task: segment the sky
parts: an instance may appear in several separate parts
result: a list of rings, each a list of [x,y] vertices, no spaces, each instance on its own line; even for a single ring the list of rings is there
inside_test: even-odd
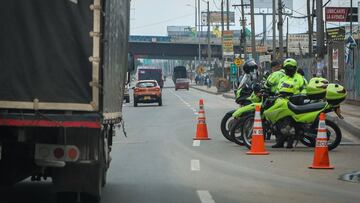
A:
[[[194,27],[195,23],[195,9],[194,5],[196,0],[131,0],[131,16],[130,35],[146,35],[167,36],[167,26],[190,26]],[[289,33],[303,33],[307,31],[307,23],[305,19],[293,19],[289,18]],[[301,14],[306,14],[306,0],[293,0],[293,10],[298,12],[293,14],[296,16],[301,16]],[[350,6],[350,0],[331,0],[328,6]],[[220,11],[221,0],[209,0],[210,4],[210,11]],[[261,33],[263,28],[262,20],[262,16],[257,16],[255,20],[256,33]],[[240,12],[236,8],[235,13],[236,25],[229,28],[235,30],[240,29]],[[268,35],[271,35],[272,18],[268,15],[267,20]],[[229,0],[230,5],[236,4],[240,4],[240,0]],[[201,10],[205,11],[207,3],[201,2]],[[359,0],[353,0],[353,6],[357,6]],[[250,21],[250,16],[246,16],[249,24]],[[229,11],[235,11],[232,6]],[[323,0],[324,4],[328,0]]]

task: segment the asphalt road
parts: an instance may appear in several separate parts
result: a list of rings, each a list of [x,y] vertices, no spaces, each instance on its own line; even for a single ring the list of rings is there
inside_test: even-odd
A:
[[[219,127],[220,121],[225,112],[237,107],[232,100],[191,89],[176,91],[171,88],[163,88],[163,107],[156,104],[146,104],[133,107],[132,103],[124,105],[124,115],[126,124],[127,138],[118,130],[112,153],[112,164],[108,174],[108,183],[103,192],[103,203],[137,203],[141,202],[150,203],[188,203],[283,202],[360,202],[360,184],[339,180],[339,176],[346,173],[360,170],[360,142],[344,131],[344,143],[330,153],[331,164],[335,166],[335,170],[314,170],[308,169],[313,157],[313,149],[302,147],[298,147],[293,150],[279,149],[275,150],[268,147],[270,155],[264,156],[249,156],[245,154],[247,149],[227,141],[221,134]],[[14,202],[55,202],[54,194],[50,183],[33,183],[25,181],[17,185],[13,191],[14,197]],[[204,98],[206,115],[210,141],[193,142],[197,118],[198,102],[200,98]]]

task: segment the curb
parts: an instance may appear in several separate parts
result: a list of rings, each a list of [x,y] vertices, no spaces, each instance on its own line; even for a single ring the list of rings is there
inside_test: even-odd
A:
[[[214,92],[207,90],[194,86],[191,86],[189,87],[203,92],[204,92],[215,95],[219,95],[223,93],[221,93]]]
[[[335,116],[333,116],[327,115],[327,118],[332,121],[339,125],[339,127],[346,129],[346,131],[347,131],[354,136],[360,139],[360,128],[357,127],[346,121]]]
[[[235,99],[235,96],[231,94],[225,93],[224,92],[222,96],[226,98]]]

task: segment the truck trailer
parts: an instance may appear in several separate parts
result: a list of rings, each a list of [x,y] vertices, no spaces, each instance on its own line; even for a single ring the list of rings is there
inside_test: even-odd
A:
[[[56,189],[58,202],[74,203],[80,198],[81,203],[100,202],[101,191],[106,182],[106,176],[111,160],[110,153],[116,126],[121,124],[123,95],[128,65],[128,47],[130,0],[64,0],[58,1],[36,0],[3,0],[0,9],[0,23],[3,28],[0,33],[0,189],[11,188],[14,184],[30,177],[34,182],[50,177]]]

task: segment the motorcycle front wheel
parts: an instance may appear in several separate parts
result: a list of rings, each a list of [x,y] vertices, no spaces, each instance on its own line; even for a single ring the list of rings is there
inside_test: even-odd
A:
[[[238,118],[240,119],[235,119],[233,120],[234,122],[231,127],[230,132],[230,139],[234,140],[232,141],[239,145],[244,145],[244,141],[242,136],[243,126],[243,118]]]
[[[245,118],[244,119],[242,123],[242,136],[244,145],[249,149],[251,149],[251,143],[253,130],[254,120],[254,115],[250,115]]]
[[[228,113],[230,112],[226,113],[222,120],[221,119],[221,123],[220,128],[223,136],[228,140],[232,142],[234,142],[232,138],[231,140],[230,134],[230,130],[232,126],[235,122],[233,118],[232,117],[232,113]]]

